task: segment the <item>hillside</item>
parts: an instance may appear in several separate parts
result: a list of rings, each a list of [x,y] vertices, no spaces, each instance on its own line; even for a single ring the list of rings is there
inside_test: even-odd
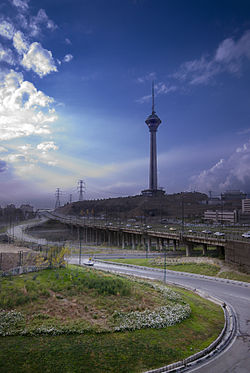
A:
[[[88,200],[70,203],[58,209],[59,212],[67,215],[98,216],[102,216],[110,218],[119,218],[123,219],[130,218],[141,218],[146,217],[163,219],[164,218],[181,218],[182,216],[190,218],[199,216],[203,216],[203,211],[207,209],[207,205],[201,203],[208,199],[207,195],[199,192],[187,192],[157,197],[138,196],[114,198],[95,200]]]

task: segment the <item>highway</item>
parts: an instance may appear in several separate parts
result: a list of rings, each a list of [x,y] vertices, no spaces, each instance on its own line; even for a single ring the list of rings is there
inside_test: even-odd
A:
[[[210,278],[192,274],[182,273],[167,271],[167,283],[176,284],[193,288],[207,293],[222,300],[226,303],[231,305],[235,311],[237,316],[237,335],[229,347],[219,355],[208,362],[189,371],[207,373],[249,373],[250,367],[250,285],[243,283],[241,284],[236,282],[220,279]],[[98,269],[136,276],[159,280],[163,280],[163,272],[151,270],[149,267],[147,270],[136,267],[125,267],[121,265],[114,265],[107,263],[96,262],[94,266]],[[78,259],[71,257],[68,262],[78,264]]]

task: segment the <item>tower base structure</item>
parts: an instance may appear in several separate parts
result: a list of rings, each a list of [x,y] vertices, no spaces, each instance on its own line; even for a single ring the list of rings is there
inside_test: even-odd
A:
[[[165,195],[165,191],[162,189],[145,189],[147,190],[142,190],[141,193],[142,196],[159,197],[160,197]]]

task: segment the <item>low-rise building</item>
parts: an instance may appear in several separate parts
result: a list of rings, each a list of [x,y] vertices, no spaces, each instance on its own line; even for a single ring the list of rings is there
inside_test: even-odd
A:
[[[243,215],[245,213],[250,213],[250,199],[243,199],[242,202],[242,211]]]
[[[215,210],[217,211],[208,210],[204,212],[204,220],[219,223],[229,223],[233,224],[237,222],[238,220],[238,214],[236,210],[231,211]]]
[[[34,211],[33,210],[33,206],[32,206],[28,204],[22,204],[20,207],[20,209],[22,212],[25,218],[25,219],[33,216]]]

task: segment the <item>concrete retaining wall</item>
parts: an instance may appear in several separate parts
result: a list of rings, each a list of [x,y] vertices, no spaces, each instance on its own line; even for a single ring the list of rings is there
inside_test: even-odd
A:
[[[242,272],[243,271],[247,273],[250,273],[250,247],[249,243],[245,242],[237,241],[228,241],[226,242],[225,251],[225,262],[239,268]]]

